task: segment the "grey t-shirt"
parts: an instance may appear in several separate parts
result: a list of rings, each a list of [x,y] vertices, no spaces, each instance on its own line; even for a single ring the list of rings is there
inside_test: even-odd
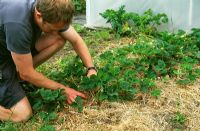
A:
[[[30,53],[31,49],[31,47],[35,44],[37,37],[41,35],[41,30],[38,28],[34,22],[34,16],[35,0],[0,0],[0,55],[10,55],[10,52],[14,52],[20,54],[25,54]]]

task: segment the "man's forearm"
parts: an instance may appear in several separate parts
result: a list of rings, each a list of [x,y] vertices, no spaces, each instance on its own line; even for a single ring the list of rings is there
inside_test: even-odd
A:
[[[65,86],[61,84],[49,79],[42,74],[34,70],[30,70],[32,71],[29,71],[29,74],[24,76],[22,75],[21,77],[25,80],[39,87],[42,87],[54,90],[61,88],[64,88],[62,89],[66,88]]]
[[[87,47],[80,35],[78,34],[72,26],[70,26],[68,30],[64,32],[61,33],[61,35],[64,39],[69,41],[72,45],[77,54],[80,56],[85,66],[88,67],[94,66],[91,56]]]
[[[87,68],[90,67],[94,66],[92,59],[92,58],[86,45],[82,39],[80,37],[80,39],[76,41],[77,42],[72,44],[72,45],[77,54],[80,56],[84,64]]]

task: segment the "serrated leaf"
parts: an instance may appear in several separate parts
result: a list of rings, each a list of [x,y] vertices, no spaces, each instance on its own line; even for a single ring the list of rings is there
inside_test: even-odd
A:
[[[78,109],[78,111],[80,114],[83,110],[83,99],[79,96],[77,96],[75,100],[76,101],[72,103],[71,106]]]
[[[54,92],[48,89],[41,89],[40,92],[40,94],[45,101],[55,101],[56,97],[58,97],[58,92]]]
[[[99,98],[98,96],[99,101],[102,101],[107,99],[108,98],[107,94],[103,93],[100,93]]]
[[[33,109],[36,110],[42,109],[43,105],[43,103],[41,99],[37,99],[34,101],[36,101],[33,106]]]

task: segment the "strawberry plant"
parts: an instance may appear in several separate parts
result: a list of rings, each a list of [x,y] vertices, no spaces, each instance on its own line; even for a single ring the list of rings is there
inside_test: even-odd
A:
[[[66,102],[66,98],[64,94],[61,92],[64,90],[59,89],[54,91],[47,89],[42,88],[40,89],[36,89],[38,88],[33,86],[33,85],[27,83],[22,85],[26,92],[30,102],[34,111],[38,113],[39,116],[42,121],[43,122],[41,127],[37,129],[40,131],[46,131],[48,130],[55,131],[55,129],[51,124],[51,122],[58,118],[56,112],[64,108],[64,106]],[[53,76],[56,74],[52,73]]]
[[[76,96],[75,102],[73,102],[71,106],[78,109],[78,111],[80,114],[83,110],[83,101],[81,97],[79,95],[77,98]]]
[[[125,33],[130,31],[128,25],[127,26],[128,22],[128,21],[130,18],[131,14],[127,13],[126,14],[125,7],[126,6],[121,6],[118,11],[115,11],[111,9],[106,10],[104,13],[100,13],[100,14],[103,18],[107,19],[107,22],[110,23],[113,29],[116,33],[116,34],[120,36],[121,35]],[[126,25],[127,27],[125,30]]]
[[[115,101],[122,99],[129,100],[133,99],[135,94],[139,92],[145,93],[149,93],[149,90],[151,95],[156,97],[160,96],[161,91],[158,89],[156,89],[156,84],[153,82],[159,77],[163,77],[168,76],[173,77],[177,77],[177,82],[181,84],[191,83],[193,81],[197,78],[199,74],[199,70],[194,67],[198,64],[198,55],[199,49],[195,38],[191,37],[191,34],[187,34],[181,30],[176,33],[162,32],[158,33],[154,36],[151,36],[142,34],[138,36],[134,45],[130,44],[126,46],[120,48],[116,48],[111,51],[107,51],[101,54],[98,61],[100,62],[97,76],[86,77],[84,68],[79,58],[77,57],[69,63],[65,63],[65,60],[61,61],[62,65],[63,70],[57,75],[70,78],[67,81],[70,86],[78,90],[85,92],[89,92],[100,102],[104,100]],[[188,53],[190,52],[194,52],[194,54]],[[132,56],[138,56],[136,57],[130,57]],[[71,72],[72,69],[75,72]]]
[[[133,34],[137,34],[140,32],[147,34],[151,34],[151,35],[156,33],[156,27],[162,23],[167,23],[168,21],[167,15],[163,13],[160,13],[155,15],[151,9],[148,10],[143,13],[145,14],[140,15],[136,13],[131,12],[129,13],[126,12],[125,7],[123,4],[117,11],[111,9],[107,9],[104,13],[100,13],[101,16],[107,20],[107,23],[110,23],[115,33],[119,36],[121,36]]]

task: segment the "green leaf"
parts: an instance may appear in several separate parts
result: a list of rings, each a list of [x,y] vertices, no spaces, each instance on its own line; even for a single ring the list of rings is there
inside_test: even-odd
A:
[[[80,114],[83,110],[83,101],[81,97],[79,96],[77,96],[75,100],[76,101],[72,103],[71,106],[78,109],[78,111]]]
[[[196,58],[200,59],[200,51],[199,51],[195,53]]]
[[[195,69],[195,73],[198,75],[200,75],[200,69]]]
[[[56,92],[52,93],[54,92],[48,89],[41,89],[40,92],[40,94],[45,101],[55,101],[56,97],[58,97],[58,93]]]
[[[161,73],[162,74],[166,74],[167,73],[166,66],[165,62],[162,60],[158,60],[158,63],[155,68],[156,71]]]
[[[160,97],[161,93],[161,90],[160,89],[156,89],[152,91],[151,90],[151,95],[157,98]]]
[[[2,124],[5,124],[3,125],[2,126],[0,122],[0,130],[3,131],[17,131],[21,129],[19,129],[16,127],[15,127],[13,123],[9,121],[6,122]]]
[[[50,112],[50,113],[42,111],[42,112],[39,113],[40,118],[44,121],[47,122],[57,119],[57,114],[54,112]]]
[[[41,99],[36,99],[34,105],[33,104],[33,109],[36,110],[42,109],[43,105],[43,103]]]
[[[92,75],[92,77],[91,75],[89,79],[87,76],[85,76],[83,77],[81,82],[80,85],[81,89],[84,90],[88,91],[89,90],[95,89],[97,87],[99,80],[97,76],[96,75]]]
[[[192,82],[191,81],[191,80],[186,78],[184,79],[175,81],[179,84],[182,85],[186,85]]]
[[[181,112],[177,112],[174,117],[171,118],[171,120],[175,125],[177,123],[182,125],[186,123],[185,122],[187,121],[187,119],[185,115],[180,113]]]
[[[56,129],[51,125],[44,123],[46,124],[42,125],[43,126],[39,128],[38,131],[56,131]]]
[[[151,80],[147,78],[145,78],[145,79],[141,81],[141,86],[140,90],[145,93],[147,93],[148,92],[150,88],[155,87],[155,83]]]
[[[100,93],[99,97],[98,98],[99,101],[102,101],[108,99],[108,98],[107,94],[103,93]]]

